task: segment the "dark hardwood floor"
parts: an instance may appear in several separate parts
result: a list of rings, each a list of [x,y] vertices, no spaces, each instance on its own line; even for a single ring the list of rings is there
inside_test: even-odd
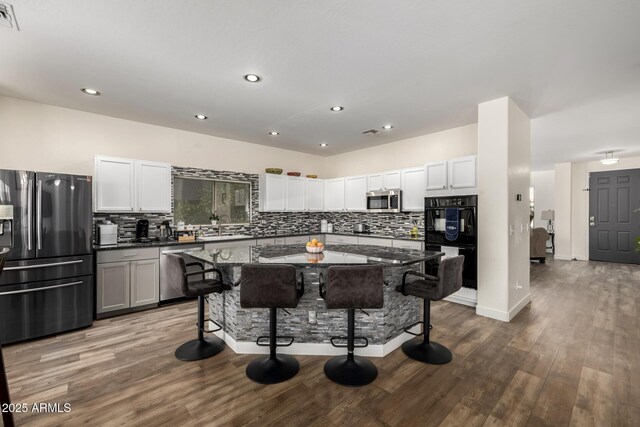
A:
[[[356,389],[339,386],[326,379],[322,369],[327,357],[300,356],[301,371],[293,380],[274,386],[256,385],[245,377],[244,369],[254,355],[237,355],[228,349],[213,358],[198,362],[180,362],[173,357],[174,348],[194,336],[195,302],[96,322],[92,328],[4,348],[13,402],[70,402],[71,413],[16,413],[17,425],[273,425],[288,426],[367,425],[430,426],[522,425],[539,426],[639,426],[640,418],[640,266],[586,262],[550,261],[545,264],[532,264],[532,302],[509,324],[477,316],[472,308],[445,302],[432,304],[432,337],[452,349],[455,358],[448,366],[429,366],[407,359],[399,349],[383,359],[372,359],[379,368],[379,378],[371,385]]]

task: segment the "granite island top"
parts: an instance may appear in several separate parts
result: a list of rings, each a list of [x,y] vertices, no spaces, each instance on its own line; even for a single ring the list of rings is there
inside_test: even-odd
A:
[[[382,265],[388,267],[401,267],[438,258],[445,254],[439,252],[414,250],[367,245],[331,245],[322,253],[314,254],[306,252],[304,245],[298,244],[284,245],[254,246],[225,248],[212,250],[189,250],[184,252],[191,257],[216,266],[235,266],[250,263],[276,263],[289,264],[299,267],[327,267],[333,265],[360,265],[365,264]]]
[[[211,240],[197,240],[194,242],[180,242],[173,240],[153,240],[147,243],[125,242],[120,242],[115,245],[109,245],[103,246],[97,245],[93,245],[93,249],[97,251],[137,248],[160,247],[186,245],[214,243],[273,238],[281,238],[314,235],[334,235],[379,238],[395,240],[402,240],[424,242],[424,235],[421,235],[417,238],[412,238],[406,235],[389,235],[362,233],[344,232],[323,233],[319,231],[310,231],[305,233],[278,234],[276,235],[248,235],[240,237],[238,236],[228,237],[222,236],[223,238]]]

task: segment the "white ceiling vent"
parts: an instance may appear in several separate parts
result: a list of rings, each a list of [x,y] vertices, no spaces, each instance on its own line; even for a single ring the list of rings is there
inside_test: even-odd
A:
[[[0,27],[11,29],[19,30],[13,9],[13,7],[11,4],[0,2]]]
[[[368,130],[364,131],[361,133],[367,135],[365,134],[375,135],[381,132],[375,129],[370,129]]]

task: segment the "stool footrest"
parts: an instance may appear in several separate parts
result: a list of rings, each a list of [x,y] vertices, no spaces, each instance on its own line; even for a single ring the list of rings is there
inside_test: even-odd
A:
[[[209,317],[209,321],[217,326],[217,328],[213,329],[207,329],[204,327],[200,330],[203,330],[201,331],[208,334],[213,333],[219,331],[223,329],[221,325],[212,319],[210,318]]]
[[[418,321],[414,323],[404,328],[403,327],[404,332],[414,336],[419,336],[423,334],[421,333],[415,333],[410,331],[410,329],[418,325],[424,325],[424,321]],[[431,325],[429,325],[429,328],[430,330],[434,327]]]
[[[339,348],[345,348],[349,346],[346,344],[337,344],[333,341],[341,340],[342,341],[347,341],[349,337],[339,336],[335,336],[330,338],[330,342],[332,346]],[[365,344],[362,344],[358,345],[354,344],[354,348],[362,348],[366,347],[370,344],[369,343],[367,338],[362,336],[357,336],[353,338],[355,339],[353,340],[363,340]]]
[[[284,344],[276,342],[276,347],[286,347],[291,345],[294,341],[294,337],[290,336],[276,336],[276,340],[279,339],[286,339],[289,341],[288,342]],[[270,345],[269,336],[259,336],[256,341],[256,345],[261,346],[268,346]],[[268,340],[265,344],[264,340]],[[262,340],[263,342],[260,341]]]

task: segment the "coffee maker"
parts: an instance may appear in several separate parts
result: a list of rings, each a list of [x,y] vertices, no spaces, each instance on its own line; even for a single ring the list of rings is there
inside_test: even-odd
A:
[[[149,221],[142,219],[137,221],[136,226],[136,237],[135,241],[139,243],[146,243],[152,241],[149,237]]]
[[[169,240],[173,238],[173,232],[170,221],[166,220],[161,223],[161,224],[162,225],[158,226],[159,231],[158,234],[158,238],[162,241],[164,241]]]

